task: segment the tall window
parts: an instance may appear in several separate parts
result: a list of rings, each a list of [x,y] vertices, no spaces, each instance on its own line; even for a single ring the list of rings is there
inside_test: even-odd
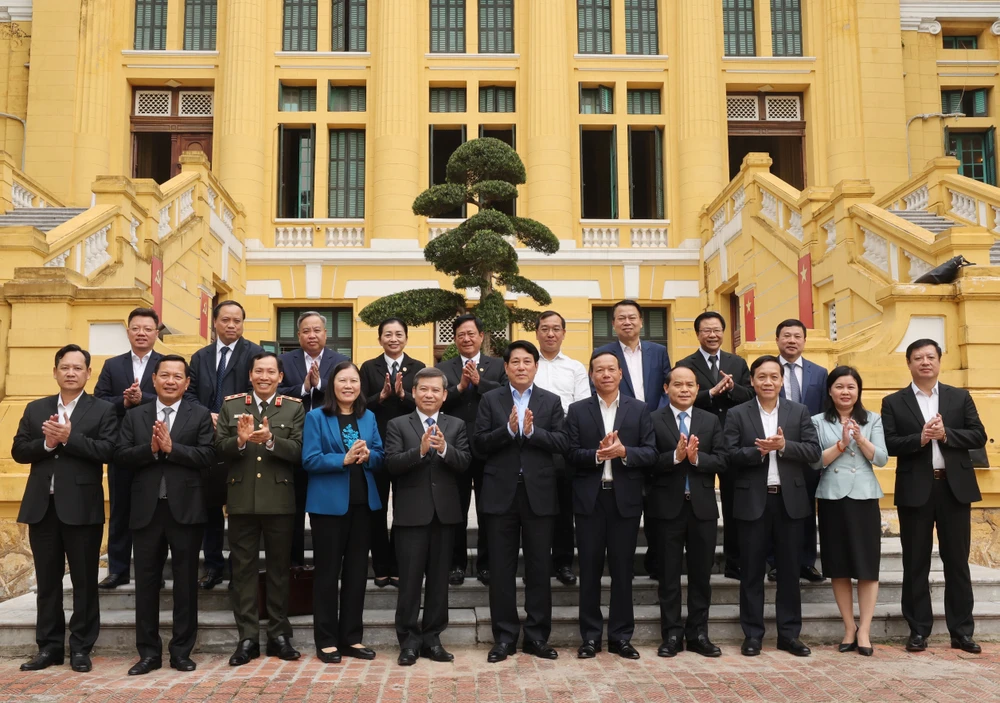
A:
[[[308,310],[317,312],[326,319],[327,339],[327,345],[348,358],[352,358],[353,346],[353,308],[282,308],[277,311],[278,325],[278,336],[277,345],[280,353],[294,350],[300,348],[297,336],[296,322],[299,315]]]
[[[217,0],[185,0],[184,50],[193,51],[212,51],[216,50]]]
[[[135,9],[135,28],[134,49],[139,50],[164,50],[166,42],[167,16],[167,0],[136,0]]]
[[[959,174],[992,185],[997,185],[995,142],[995,130],[991,129],[984,132],[951,132],[946,136],[950,151],[960,162]]]
[[[279,166],[277,218],[311,218],[313,214],[313,190],[314,168],[315,128],[289,128],[279,124],[279,147],[278,162]]]
[[[772,46],[774,56],[802,56],[802,33],[800,0],[771,0]]]
[[[609,129],[593,129],[581,130],[581,218],[586,219],[618,219],[616,127]]]
[[[363,218],[365,213],[365,130],[330,130],[329,204],[329,218]]]
[[[582,54],[608,54],[612,53],[611,32],[611,0],[577,0],[578,22],[578,52]]]
[[[513,0],[479,0],[479,53],[510,53],[514,52],[513,43]]]
[[[644,306],[642,311],[643,325],[640,332],[640,340],[658,343],[667,347],[667,309],[663,307],[654,308]],[[593,307],[593,348],[618,341],[612,325],[612,307],[602,307]]]
[[[626,54],[652,55],[658,54],[658,37],[657,0],[625,0]]]
[[[657,89],[629,89],[627,92],[627,110],[628,114],[637,114],[656,115],[661,114],[661,102],[660,91]]]
[[[507,113],[515,111],[515,87],[482,86],[479,92],[479,111],[482,113]]]
[[[315,112],[317,108],[316,101],[316,87],[287,86],[282,84],[279,99],[279,111],[288,112]]]
[[[634,219],[664,219],[663,140],[662,128],[635,128],[630,126],[628,130],[630,206],[630,217]]]
[[[755,56],[755,33],[754,0],[722,0],[723,6],[724,53],[728,56]]]
[[[332,51],[367,51],[367,0],[333,0],[332,15]]]
[[[462,53],[466,52],[465,37],[465,0],[430,0],[430,52],[435,53]]]
[[[988,89],[977,89],[975,90],[952,90],[942,91],[942,113],[955,113],[960,112],[969,117],[988,117]]]
[[[317,0],[284,0],[283,23],[283,34],[282,51],[317,51]]]
[[[431,186],[447,183],[447,164],[455,150],[466,141],[466,126],[438,126],[430,125],[429,130],[429,153],[430,161],[429,166],[430,182]],[[461,218],[466,216],[466,209],[464,205],[451,211],[441,214],[440,218]]]

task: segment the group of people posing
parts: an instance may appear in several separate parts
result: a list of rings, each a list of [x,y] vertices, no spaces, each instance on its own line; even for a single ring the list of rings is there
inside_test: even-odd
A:
[[[658,583],[662,638],[657,655],[671,658],[685,649],[711,658],[722,654],[707,633],[721,489],[725,576],[740,581],[741,654],[753,657],[763,648],[765,577],[776,582],[777,648],[802,657],[800,579],[831,580],[846,631],[839,651],[872,655],[871,624],[879,586],[881,489],[872,468],[897,457],[895,494],[903,553],[902,612],[911,630],[906,649],[923,650],[933,625],[928,577],[935,525],[946,579],[945,614],[952,646],[976,654],[970,569],[970,504],[981,499],[969,452],[986,444],[986,434],[968,391],[938,383],[942,350],[934,340],[918,339],[905,350],[912,383],[883,399],[881,416],[864,408],[862,376],[848,365],[828,371],[803,358],[807,328],[798,320],[785,320],[775,330],[779,356],[762,355],[751,363],[721,350],[726,322],[717,312],[704,312],[693,322],[700,349],[672,367],[664,346],[641,340],[643,313],[639,303],[623,299],[611,311],[617,341],[594,350],[587,368],[562,352],[566,321],[554,310],[538,316],[535,343],[512,341],[499,360],[482,353],[484,326],[471,314],[453,322],[458,355],[431,368],[405,354],[407,325],[389,318],[377,328],[384,353],[358,367],[327,345],[326,318],[314,311],[297,318],[299,349],[277,356],[243,339],[243,306],[227,300],[212,310],[217,340],[186,359],[153,351],[160,323],[154,310],[134,309],[127,322],[131,351],[105,362],[92,396],[83,390],[91,375],[89,352],[73,344],[56,352],[54,374],[60,393],[28,403],[13,443],[12,458],[31,467],[18,520],[28,525],[37,578],[37,655],[20,668],[38,670],[64,662],[63,573],[68,560],[73,589],[69,663],[75,671],[89,671],[100,620],[98,590],[127,584],[134,550],[137,662],[127,673],[138,676],[162,667],[159,600],[168,549],[173,583],[173,633],[167,648],[172,668],[193,671],[198,592],[223,582],[223,505],[228,519],[232,603],[239,639],[229,664],[240,666],[260,656],[258,552],[265,551],[266,655],[297,660],[288,618],[290,569],[305,562],[304,520],[309,515],[315,571],[313,602],[316,657],[327,663],[377,656],[362,640],[369,551],[377,587],[397,587],[398,664],[453,660],[439,638],[448,625],[448,589],[467,577],[467,516],[474,491],[479,525],[474,575],[488,587],[493,639],[487,661],[500,662],[517,651],[553,660],[551,576],[572,585],[574,548],[579,559],[579,658],[593,658],[601,649],[635,660],[632,582],[641,519],[647,540],[645,569]],[[103,469],[107,463],[111,503],[107,577],[97,582],[104,517]],[[600,603],[605,563],[611,582],[606,640]],[[523,553],[524,622],[517,606],[519,550]],[[681,616],[681,572],[686,563],[687,617]],[[823,551],[822,574],[816,567],[816,514]],[[852,581],[857,579],[860,620],[855,622]],[[392,493],[391,532],[385,514]]]

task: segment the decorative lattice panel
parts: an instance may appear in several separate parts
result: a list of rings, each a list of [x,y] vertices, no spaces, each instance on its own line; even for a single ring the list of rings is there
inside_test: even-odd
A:
[[[205,91],[180,92],[179,97],[179,116],[196,117],[204,117],[213,115],[214,102],[214,93]]]
[[[171,92],[159,90],[140,90],[135,92],[135,107],[134,111],[136,116],[171,116]]]
[[[801,99],[797,96],[766,96],[765,101],[766,120],[771,121],[798,121],[802,120],[801,107]]]
[[[453,323],[457,316],[445,320],[439,321],[434,323],[435,331],[435,345],[448,345],[454,342],[454,336]]]
[[[730,121],[757,121],[760,119],[759,112],[759,104],[756,96],[727,96],[727,119]]]

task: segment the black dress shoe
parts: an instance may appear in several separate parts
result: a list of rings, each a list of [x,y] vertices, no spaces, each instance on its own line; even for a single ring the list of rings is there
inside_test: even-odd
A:
[[[418,654],[416,650],[411,648],[403,648],[398,656],[397,661],[398,665],[403,666],[411,666],[415,664],[418,658]]]
[[[557,659],[558,653],[555,649],[548,645],[547,641],[541,640],[527,641],[522,645],[522,650],[525,654],[529,654],[543,659],[552,660]]]
[[[817,583],[825,581],[827,579],[813,566],[809,566],[800,568],[800,578],[804,579],[810,582]]]
[[[489,651],[487,659],[488,663],[497,663],[505,660],[516,652],[516,646],[512,643],[496,643]]]
[[[776,567],[770,567],[767,572],[767,580],[770,582],[777,582],[777,574]]]
[[[722,653],[720,648],[709,640],[708,635],[703,633],[698,635],[695,639],[688,639],[686,645],[687,650],[706,657],[719,657]]]
[[[372,580],[375,586],[381,589],[386,587],[390,585],[391,579],[388,577],[376,577]]]
[[[170,657],[170,667],[178,671],[185,672],[194,671],[197,667],[196,663],[188,657]]]
[[[573,585],[577,583],[577,578],[569,566],[564,566],[556,569],[556,578],[565,585]]]
[[[916,633],[911,633],[905,647],[906,651],[911,652],[921,652],[926,650],[927,644],[926,638]]]
[[[971,636],[965,635],[951,638],[951,649],[960,649],[968,653],[976,654],[980,654],[982,651],[981,647],[973,640]]]
[[[300,653],[292,646],[288,637],[284,635],[280,635],[272,639],[269,639],[266,646],[266,652],[267,656],[276,657],[286,661],[293,661],[300,658]]]
[[[233,591],[234,589],[234,584],[232,579],[230,579],[227,585],[227,590],[229,591]]]
[[[316,657],[326,664],[335,663],[341,663],[342,659],[341,653],[339,650],[332,652],[325,652],[321,649],[316,652]]]
[[[489,586],[490,582],[491,575],[489,569],[478,569],[477,579],[484,585]]]
[[[660,657],[671,658],[676,656],[679,652],[683,650],[683,642],[680,637],[675,635],[669,637],[658,646],[657,655]]]
[[[376,657],[376,651],[364,646],[356,647],[352,646],[348,646],[340,650],[343,655],[364,660],[374,660]]]
[[[582,643],[578,649],[578,659],[587,659],[596,657],[597,652],[601,651],[601,647],[595,640],[587,640]]]
[[[199,586],[204,590],[210,590],[223,581],[222,573],[215,569],[210,568],[205,571],[204,576],[199,581]]]
[[[867,647],[863,647],[859,645],[857,649],[859,655],[869,657],[873,656],[874,648],[871,646]]]
[[[389,584],[390,586],[398,589],[399,587],[399,578],[397,577],[389,577]]]
[[[449,574],[449,585],[463,585],[465,577],[464,570],[458,567],[453,567]]]
[[[608,651],[626,659],[635,660],[640,659],[640,654],[628,640],[621,640],[616,642],[612,641],[608,643]]]
[[[76,672],[83,673],[88,672],[92,670],[92,662],[89,654],[82,652],[71,652],[70,662],[72,670]]]
[[[857,639],[858,633],[858,629],[856,626],[856,631],[854,641],[847,643],[843,642],[839,644],[838,649],[838,653],[847,653],[856,650],[858,647]]]
[[[160,657],[143,657],[134,665],[128,671],[128,675],[131,676],[145,675],[162,667],[162,661]]]
[[[31,660],[20,665],[20,671],[35,671],[44,669],[54,665],[62,665],[64,662],[64,653],[60,652],[45,651],[41,651]]]
[[[649,579],[654,580],[658,582],[660,581],[660,576],[659,572],[651,572],[647,575]]]
[[[727,567],[724,571],[724,577],[730,579],[737,580],[737,581],[741,580],[741,576],[739,568],[734,567]]]
[[[425,647],[421,649],[420,654],[421,658],[426,658],[436,662],[444,663],[453,662],[455,656],[443,648],[441,645],[436,645],[431,647]]]
[[[749,638],[745,638],[741,646],[741,654],[744,656],[758,656],[761,652],[761,642],[759,639]]]
[[[786,651],[796,656],[803,657],[810,656],[811,652],[810,648],[803,643],[799,639],[787,640],[779,638],[777,642],[777,650]]]
[[[105,589],[113,589],[122,585],[126,585],[130,583],[130,579],[127,573],[115,574],[109,574],[100,582],[99,581],[98,588]]]
[[[249,638],[241,641],[238,645],[236,650],[229,660],[229,666],[240,666],[248,664],[253,659],[260,657],[260,648],[257,642]]]

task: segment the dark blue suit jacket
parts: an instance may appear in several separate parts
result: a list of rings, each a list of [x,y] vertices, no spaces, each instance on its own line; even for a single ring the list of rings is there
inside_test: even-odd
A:
[[[826,369],[802,357],[803,372],[802,376],[803,380],[802,385],[800,402],[808,407],[811,416],[824,412],[827,393],[826,387],[828,374]],[[787,382],[781,388],[781,398],[786,398]]]
[[[665,402],[664,385],[671,367],[668,353],[665,347],[653,342],[641,341],[643,368],[643,386],[645,398],[645,403],[649,411],[653,412]],[[618,358],[623,375],[619,391],[625,396],[635,398],[635,393],[630,374],[626,364],[620,342],[616,341],[594,350],[595,354],[599,352],[610,352]]]
[[[301,399],[306,413],[315,408],[322,408],[330,373],[337,364],[348,359],[328,346],[324,351],[320,364],[320,386],[303,396],[302,389],[306,373],[305,355],[301,348],[284,353],[280,356],[283,366],[283,379],[277,393]]]
[[[103,366],[94,390],[94,396],[114,405],[119,421],[123,418],[127,409],[124,405],[123,393],[134,381],[131,354],[130,350],[124,354],[107,359]],[[152,350],[139,385],[142,392],[142,404],[155,401],[157,397],[152,383],[153,369],[158,359],[162,356],[159,352]]]

